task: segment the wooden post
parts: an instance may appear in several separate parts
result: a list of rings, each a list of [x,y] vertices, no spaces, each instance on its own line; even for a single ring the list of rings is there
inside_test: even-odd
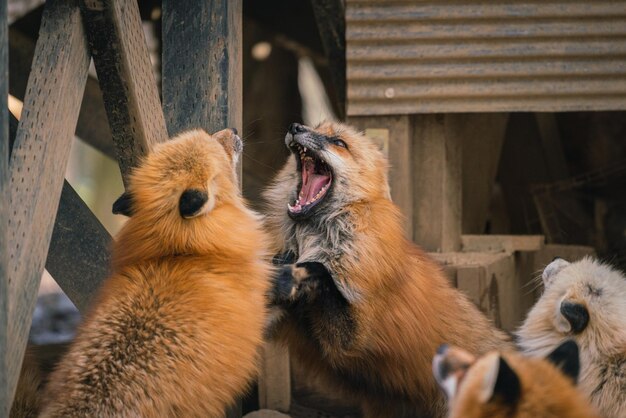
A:
[[[413,159],[414,238],[415,242],[429,251],[447,252],[459,250],[461,233],[462,195],[462,140],[465,133],[462,129],[465,115],[452,114],[438,115],[415,115],[414,124]]]
[[[311,4],[314,12],[319,33],[329,64],[330,73],[336,94],[336,100],[340,118],[344,119],[346,115],[346,43],[345,34],[346,30],[344,2],[340,0],[311,0]]]
[[[242,47],[242,0],[189,0],[183,3],[178,0],[162,0],[162,40],[163,44],[162,71],[163,108],[170,137],[190,128],[202,128],[211,133],[229,127],[242,129]],[[241,417],[241,404],[239,402],[227,411],[227,417]]]
[[[67,181],[64,181],[55,222],[46,261],[46,269],[81,312],[85,312],[93,295],[108,274],[109,258],[109,252],[111,237],[96,217],[78,195]],[[17,134],[18,122],[13,115],[10,115],[9,144],[12,149]]]
[[[413,128],[410,115],[394,115],[392,116],[364,116],[348,118],[348,122],[361,130],[378,142],[381,148],[388,158],[390,166],[389,179],[392,199],[400,208],[405,218],[405,227],[406,235],[409,239],[413,239],[413,208],[412,159]]]
[[[163,107],[170,136],[191,128],[202,128],[211,133],[229,127],[242,129],[242,76],[241,72],[242,58],[241,51],[242,33],[242,0],[188,0],[183,4],[178,0],[163,0],[162,8],[163,46],[162,70]]]
[[[89,62],[89,55],[79,11],[76,0],[54,0],[47,2],[40,30],[39,40],[36,47],[21,119],[11,158],[10,173],[10,192],[9,235],[7,241],[9,245],[9,310],[8,341],[12,342],[8,349],[8,371],[7,376],[8,398],[12,399],[18,378],[40,280],[43,271],[74,131],[79,113],[80,100],[85,86]]]
[[[7,14],[7,0],[0,0],[0,416],[8,416],[10,403],[8,399],[7,382],[7,334],[8,312],[7,294],[8,286],[8,267],[7,243],[8,235],[7,230],[9,209],[8,204],[9,200],[8,183],[9,164],[8,111],[8,37]]]
[[[95,63],[120,166],[125,184],[130,169],[138,164],[139,158],[146,153],[157,143],[167,140],[167,133],[154,77],[136,0],[81,0],[81,8],[90,48]]]

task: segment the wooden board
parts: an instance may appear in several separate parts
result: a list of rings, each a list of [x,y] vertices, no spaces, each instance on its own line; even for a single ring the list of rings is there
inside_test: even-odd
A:
[[[462,250],[466,252],[506,252],[510,253],[518,251],[528,252],[541,250],[544,246],[545,237],[541,235],[461,235],[461,242]]]
[[[413,216],[414,237],[415,242],[429,251],[449,252],[458,250],[460,246],[462,206],[462,142],[465,135],[463,129],[468,115],[416,115],[414,119],[413,166],[413,199],[414,203]]]
[[[291,401],[290,363],[288,349],[273,342],[267,342],[264,346],[260,373],[259,374],[259,405],[261,409],[267,409],[278,410],[284,412],[289,412]]]
[[[157,143],[167,140],[167,133],[155,80],[153,73],[136,0],[81,0],[81,9],[87,31],[90,49],[93,56],[116,149],[123,180],[126,185],[128,172],[138,164],[139,158],[146,153]]]
[[[89,75],[85,89],[78,121],[75,132],[78,137],[111,158],[115,158],[115,148],[113,143],[101,92],[97,80]],[[9,90],[11,95],[23,101],[35,47],[36,34],[24,33],[16,28],[14,23],[9,29]]]
[[[8,37],[7,14],[7,0],[0,0],[0,98],[3,98],[0,102],[0,416],[8,416],[9,410],[9,403],[7,397],[7,364],[6,360],[7,344],[8,303],[7,299],[8,279],[7,271],[8,264],[7,241],[8,235],[7,231],[9,207],[8,202],[7,178],[9,170],[8,163],[9,154],[8,109],[7,102],[4,98],[8,98]]]
[[[8,351],[8,394],[12,399],[20,368],[37,295],[37,291],[46,258],[74,131],[78,117],[80,102],[86,82],[89,63],[88,49],[78,6],[75,0],[55,0],[47,2],[33,61],[33,68],[30,75],[21,119],[11,158],[10,177],[11,188],[9,230],[9,340],[11,344]]]
[[[213,132],[229,127],[242,130],[242,81],[241,68],[242,62],[241,39],[242,0],[187,0],[183,8],[179,0],[163,0],[162,13],[163,41],[162,74],[163,106],[169,134],[172,136],[186,129],[201,128]]]
[[[404,222],[406,235],[409,239],[413,239],[413,213],[414,209],[413,192],[413,171],[412,150],[414,138],[413,134],[412,117],[405,115],[391,115],[393,116],[370,117],[349,117],[348,122],[371,136],[378,131],[381,147],[386,153],[390,163],[389,180],[392,199],[400,208],[405,218]]]

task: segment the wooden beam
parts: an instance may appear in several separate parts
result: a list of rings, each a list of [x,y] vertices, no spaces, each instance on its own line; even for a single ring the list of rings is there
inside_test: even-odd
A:
[[[170,137],[190,128],[202,128],[209,132],[214,132],[229,127],[242,129],[242,0],[188,0],[183,4],[178,0],[162,0],[162,75],[163,109],[167,123],[167,127]],[[241,417],[241,403],[238,402],[226,412],[227,417]]]
[[[163,107],[170,136],[190,128],[203,128],[209,132],[214,132],[230,126],[242,130],[242,76],[241,72],[242,60],[241,44],[242,40],[242,0],[187,0],[183,7],[179,0],[163,0],[162,11],[163,45],[162,71]]]
[[[434,115],[418,115],[414,117],[413,166],[413,193],[414,205],[413,214],[414,238],[415,242],[429,251],[445,252],[458,251],[460,247],[462,204],[462,140],[464,136],[463,127],[467,115],[452,114]]]
[[[99,85],[97,80],[90,76],[86,85],[78,121],[75,132],[79,138],[111,158],[115,159],[115,150]],[[37,34],[22,30],[26,23],[20,19],[12,24],[9,30],[9,93],[23,102],[34,53]],[[39,20],[34,16],[30,16],[36,12],[32,12],[22,19],[28,19],[32,26]]]
[[[136,166],[140,157],[148,152],[155,144],[167,140],[167,134],[163,115],[136,0],[81,0],[80,3],[90,49],[94,60],[115,145],[123,179],[126,184],[128,174],[132,167]]]
[[[8,337],[11,344],[8,348],[8,397],[12,400],[17,381],[41,278],[52,232],[75,126],[78,118],[80,101],[84,90],[89,63],[89,55],[79,11],[76,0],[53,0],[47,2],[33,61],[33,68],[30,75],[21,119],[11,157],[10,170],[10,188],[9,239],[9,312]]]
[[[81,312],[86,312],[92,297],[109,272],[109,249],[111,241],[111,237],[104,227],[66,180],[64,181],[45,267],[59,285]],[[18,123],[14,116],[10,115],[10,129],[9,140],[11,150],[17,133]]]
[[[346,113],[346,43],[345,36],[346,28],[344,3],[340,0],[311,0],[312,5],[316,20],[318,29],[327,58],[328,57],[331,76],[336,92],[336,99],[340,113],[339,117],[344,120]]]
[[[405,218],[404,224],[407,238],[413,239],[413,186],[411,181],[412,175],[412,155],[413,127],[410,115],[392,115],[390,116],[373,116],[352,117],[348,118],[348,122],[364,132],[374,140],[378,141],[379,145],[388,158],[390,166],[389,179],[392,199],[400,208]]]
[[[0,416],[8,416],[10,411],[7,387],[7,335],[8,313],[7,293],[9,280],[8,275],[8,255],[7,251],[8,243],[8,233],[7,229],[9,208],[8,189],[9,158],[8,113],[8,53],[7,0],[0,0]]]

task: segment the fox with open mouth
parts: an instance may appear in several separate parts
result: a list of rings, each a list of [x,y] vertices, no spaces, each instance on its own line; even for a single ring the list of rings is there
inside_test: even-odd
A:
[[[401,215],[391,200],[387,176],[387,160],[372,141],[348,126],[325,121],[314,129],[295,123],[290,126],[284,142],[293,154],[265,194],[268,204],[266,221],[276,240],[276,264],[282,264],[270,294],[271,303],[278,314],[268,331],[270,336],[286,343],[295,359],[301,363],[311,379],[315,379],[332,392],[360,403],[367,417],[440,417],[445,415],[445,401],[431,373],[431,360],[440,344],[450,342],[478,355],[510,344],[508,336],[494,327],[465,296],[453,288],[437,263],[415,245],[404,238]]]

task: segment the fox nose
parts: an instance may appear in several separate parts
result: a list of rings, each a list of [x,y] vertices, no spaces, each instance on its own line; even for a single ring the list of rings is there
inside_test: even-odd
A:
[[[561,303],[560,310],[561,313],[568,322],[570,323],[572,332],[576,334],[580,333],[585,329],[588,324],[589,320],[589,313],[584,305],[565,301]]]
[[[298,123],[292,123],[289,127],[289,133],[291,133],[293,135],[305,132],[306,130],[305,126]]]

